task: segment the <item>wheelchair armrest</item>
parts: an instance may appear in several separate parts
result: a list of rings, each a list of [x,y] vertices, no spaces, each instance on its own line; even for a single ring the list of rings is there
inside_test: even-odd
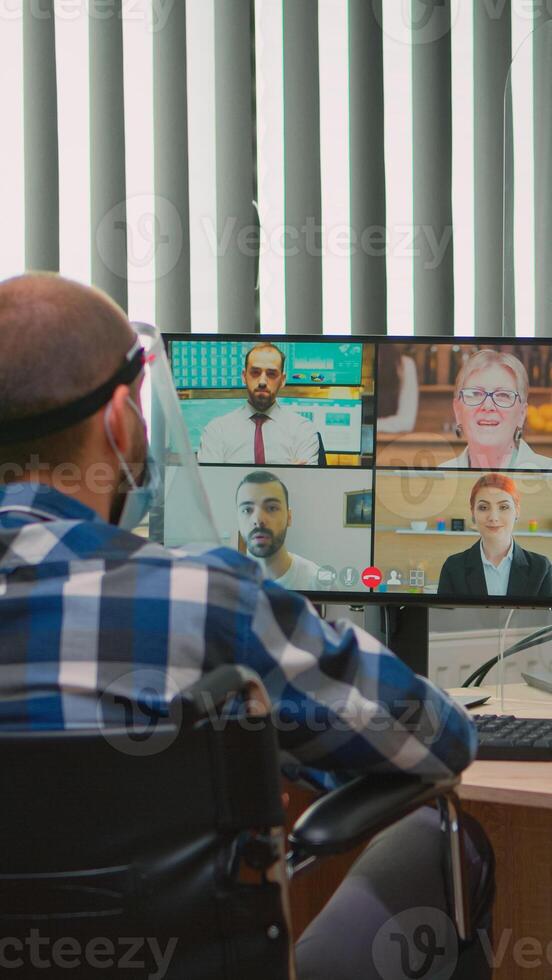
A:
[[[458,776],[432,783],[409,774],[373,774],[360,777],[318,799],[298,818],[288,838],[291,848],[291,863],[298,862],[307,855],[324,856],[342,853],[369,839],[377,833],[425,803],[449,792],[460,781]]]
[[[171,716],[178,718],[179,713],[183,714],[186,723],[194,723],[209,716],[211,710],[224,704],[227,699],[248,691],[254,692],[259,702],[264,704],[266,713],[270,713],[270,702],[258,674],[248,668],[235,664],[224,664],[203,675],[197,682],[174,698],[171,707]]]

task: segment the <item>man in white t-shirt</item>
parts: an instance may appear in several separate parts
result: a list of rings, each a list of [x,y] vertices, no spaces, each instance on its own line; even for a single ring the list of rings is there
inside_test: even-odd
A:
[[[317,580],[319,567],[316,563],[289,552],[285,546],[285,539],[292,520],[287,488],[277,476],[264,470],[255,470],[245,476],[237,488],[236,499],[239,531],[247,549],[248,555],[258,561],[266,578],[273,579],[280,585],[293,590],[320,590]]]
[[[292,409],[278,405],[277,395],[286,382],[285,357],[282,351],[273,344],[266,342],[255,345],[246,355],[242,378],[247,390],[247,400],[236,410],[210,421],[203,432],[198,457],[199,463],[221,463],[317,465],[320,447],[318,434],[311,421]]]

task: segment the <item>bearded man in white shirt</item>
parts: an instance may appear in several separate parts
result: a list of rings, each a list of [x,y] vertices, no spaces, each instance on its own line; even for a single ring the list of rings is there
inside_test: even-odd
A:
[[[239,531],[247,548],[248,556],[255,559],[262,567],[264,576],[291,590],[316,591],[321,588],[316,579],[319,567],[316,563],[288,551],[285,545],[287,531],[292,521],[287,488],[278,477],[268,471],[254,470],[243,478],[237,489],[236,498]]]
[[[237,409],[208,423],[203,433],[198,456],[199,463],[285,464],[317,465],[319,454],[319,435],[310,421],[291,409],[277,404],[277,395],[286,382],[285,355],[273,344],[266,342],[257,345],[247,352],[242,377],[249,398]]]

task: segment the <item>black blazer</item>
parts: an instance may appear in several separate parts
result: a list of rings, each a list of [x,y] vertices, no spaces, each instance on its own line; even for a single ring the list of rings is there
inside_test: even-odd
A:
[[[447,558],[442,568],[438,586],[438,595],[454,596],[488,596],[480,548],[480,540],[464,552],[453,555]],[[519,597],[552,598],[552,565],[547,557],[524,549],[514,541],[512,561],[506,596]]]

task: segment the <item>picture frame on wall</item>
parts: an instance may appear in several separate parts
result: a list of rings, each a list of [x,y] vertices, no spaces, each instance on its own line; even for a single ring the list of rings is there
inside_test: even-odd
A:
[[[357,528],[365,528],[370,526],[372,522],[372,490],[367,489],[358,491],[345,492],[344,497],[344,527]]]

